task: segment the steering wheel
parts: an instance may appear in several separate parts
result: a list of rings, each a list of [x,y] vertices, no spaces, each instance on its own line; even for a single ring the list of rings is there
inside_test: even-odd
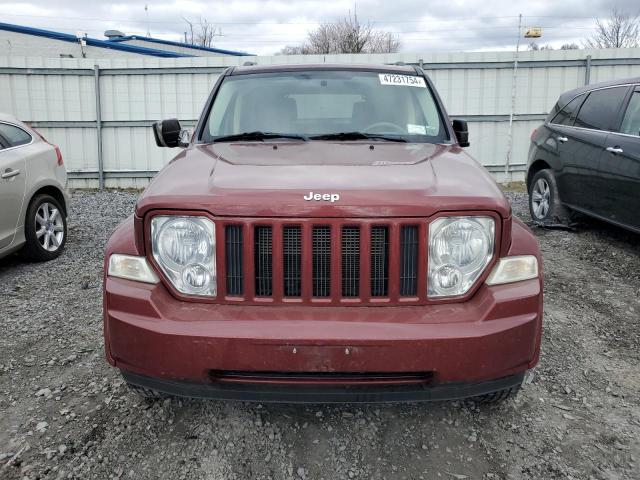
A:
[[[363,129],[364,133],[393,133],[406,134],[406,131],[400,126],[390,122],[386,122],[382,121],[383,122],[377,122],[370,125]],[[381,131],[375,132],[374,130],[378,129],[383,127],[390,128],[394,131],[390,132],[386,131],[384,132],[379,132]]]

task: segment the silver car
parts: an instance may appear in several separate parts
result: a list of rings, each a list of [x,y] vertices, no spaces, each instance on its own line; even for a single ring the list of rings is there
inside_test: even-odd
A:
[[[49,143],[37,132],[13,117],[0,112],[0,258],[21,249],[27,258],[34,261],[44,261],[53,259],[60,255],[66,241],[67,229],[68,196],[66,192],[67,176],[61,153],[58,147]]]

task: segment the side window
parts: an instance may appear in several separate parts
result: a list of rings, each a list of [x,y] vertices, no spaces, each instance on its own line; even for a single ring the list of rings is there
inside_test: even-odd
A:
[[[572,100],[560,110],[554,118],[551,123],[562,125],[573,126],[579,109],[581,105],[585,98],[584,94],[578,96]]]
[[[28,133],[21,129],[12,125],[0,123],[0,133],[6,140],[10,147],[20,146],[31,142],[31,137]]]
[[[633,94],[628,105],[620,130],[621,133],[638,136],[640,136],[640,90],[636,90]]]
[[[591,92],[581,107],[575,122],[575,126],[585,128],[599,130],[610,130],[613,126],[620,111],[621,105],[625,95],[628,90],[627,86],[620,87],[608,88]]]

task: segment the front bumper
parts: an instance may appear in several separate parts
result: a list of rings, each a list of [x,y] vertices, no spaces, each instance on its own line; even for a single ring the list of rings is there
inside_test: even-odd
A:
[[[492,380],[510,378],[505,385],[512,386],[523,372],[535,365],[538,357],[542,303],[541,284],[539,279],[492,287],[483,285],[472,299],[464,303],[423,306],[373,307],[247,306],[184,303],[175,299],[162,284],[151,285],[108,277],[105,284],[105,344],[108,361],[128,374],[132,382],[171,393],[220,398],[273,399],[279,396],[286,401],[295,401],[294,389],[303,388],[299,394],[303,399],[324,397],[318,393],[324,391],[329,401],[364,401],[358,399],[382,397],[395,401],[449,398],[486,393],[501,383],[485,383]],[[399,374],[393,381],[350,382],[348,378],[337,381],[287,381],[285,390],[277,389],[278,381],[265,382],[260,380],[235,381],[232,389],[217,377],[220,373],[237,372],[362,373]],[[402,375],[409,373],[426,376],[424,382],[403,382]],[[265,393],[264,383],[271,385]]]

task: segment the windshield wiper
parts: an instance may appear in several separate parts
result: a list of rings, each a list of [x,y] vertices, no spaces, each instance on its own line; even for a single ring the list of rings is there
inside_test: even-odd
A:
[[[327,134],[317,135],[309,137],[312,140],[335,140],[339,141],[358,140],[366,140],[370,139],[375,140],[380,140],[396,142],[407,142],[407,140],[401,137],[390,136],[382,134],[377,134],[354,131],[352,132],[342,132]]]
[[[255,131],[251,132],[247,132],[236,134],[217,137],[212,140],[214,142],[231,142],[248,140],[249,141],[253,140],[258,141],[281,138],[286,139],[296,139],[305,141],[309,141],[307,136],[296,134],[289,134],[270,132]]]

